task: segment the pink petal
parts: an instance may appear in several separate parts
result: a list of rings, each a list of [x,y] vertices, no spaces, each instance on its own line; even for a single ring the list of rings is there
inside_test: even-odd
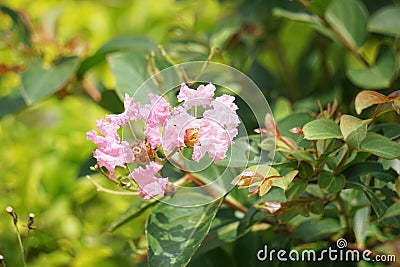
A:
[[[177,147],[184,146],[184,140],[185,130],[189,128],[194,128],[196,123],[196,118],[186,112],[186,111],[182,106],[174,108],[173,116],[167,120],[164,129],[164,133],[162,141],[162,144],[165,150],[171,150]]]
[[[162,168],[162,164],[155,162],[150,162],[145,169],[141,167],[136,168],[133,172],[129,174],[128,178],[129,177],[135,180],[138,185],[140,189],[140,195],[144,195],[144,199],[151,199],[154,195],[164,194],[165,189],[168,182],[168,178],[158,178],[154,175],[159,172]]]
[[[146,123],[154,124],[159,123],[164,127],[166,119],[170,116],[169,104],[163,97],[153,94],[149,94],[150,99],[151,103],[144,106],[141,111],[141,115],[146,121]]]
[[[211,159],[215,162],[217,162],[226,157],[226,153],[232,141],[229,135],[221,126],[214,122],[203,119],[203,126],[199,128],[198,136],[198,140],[200,143],[200,145],[195,145],[194,150],[192,156],[193,160],[198,161],[205,156],[206,152]]]
[[[215,90],[216,90],[215,86],[211,83],[207,84],[206,86],[202,85],[200,85],[196,90],[189,88],[184,82],[181,86],[179,93],[177,97],[179,102],[185,101],[184,105],[189,109],[193,106],[201,106],[205,107],[209,105],[210,105],[211,99],[213,98]]]

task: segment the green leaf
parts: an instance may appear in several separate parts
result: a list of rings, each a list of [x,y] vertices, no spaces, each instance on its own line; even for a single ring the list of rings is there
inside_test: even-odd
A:
[[[348,45],[354,49],[361,47],[365,41],[367,34],[367,12],[365,7],[361,1],[355,0],[332,0],[325,13],[325,17],[327,21],[331,26],[341,37]]]
[[[398,176],[396,172],[392,169],[385,170],[383,167],[381,162],[373,161],[364,161],[353,165],[344,170],[343,174],[346,176],[347,180],[358,181],[360,177],[364,175],[369,174],[376,178],[385,182],[394,182],[397,178]]]
[[[206,205],[193,207],[183,207],[173,206],[163,203],[158,204],[149,216],[146,227],[146,232],[148,243],[148,262],[149,266],[183,266],[187,264],[195,252],[199,247],[210,229],[211,224],[223,200],[222,199]]]
[[[299,173],[299,177],[304,178],[310,178],[314,174],[314,170],[311,164],[307,161],[300,161],[297,168],[298,168]]]
[[[390,123],[386,123],[384,124],[376,124],[369,127],[369,129],[370,131],[380,133],[391,140],[396,139],[400,137],[400,124]]]
[[[22,92],[26,102],[30,105],[54,93],[63,87],[69,80],[76,70],[79,64],[79,60],[78,57],[71,57],[67,58],[64,58],[49,68],[45,70],[42,60],[39,58],[35,58],[29,65],[26,70],[21,73]]]
[[[140,201],[136,200],[131,204],[125,212],[124,212],[109,226],[108,231],[113,231],[120,227],[131,220],[139,216],[145,212],[145,211],[154,206],[158,202],[154,201]]]
[[[303,222],[294,229],[293,234],[296,237],[301,239],[305,242],[311,242],[325,238],[330,236],[340,231],[341,227],[339,223],[335,220],[331,219],[322,219],[324,220],[316,219],[311,219]]]
[[[26,105],[25,101],[18,90],[13,90],[11,93],[1,98],[0,99],[0,119],[5,115],[19,112],[24,109]]]
[[[13,23],[13,28],[17,29],[18,30],[18,34],[23,44],[30,49],[32,48],[31,39],[31,37],[32,31],[31,31],[29,22],[26,18],[24,14],[1,4],[0,7],[0,11],[7,15],[12,19]]]
[[[324,172],[321,172],[318,178],[318,184],[321,189],[325,192],[330,193],[336,193],[343,189],[345,185],[346,181],[346,180],[343,174],[334,175],[333,173],[326,171],[322,171]]]
[[[377,195],[368,187],[363,184],[356,182],[348,181],[346,184],[348,188],[353,188],[355,189],[362,190],[366,195],[370,201],[374,210],[378,217],[380,219],[386,211],[387,207],[381,199],[379,199]]]
[[[307,181],[295,181],[297,182],[293,182],[285,193],[288,200],[293,200],[299,196],[306,190],[308,183]]]
[[[334,138],[341,139],[342,135],[339,127],[333,120],[327,119],[318,119],[305,124],[303,128],[304,138],[308,140],[314,140],[327,139]]]
[[[353,224],[354,233],[356,238],[356,242],[358,247],[363,248],[365,247],[365,242],[367,230],[369,222],[370,214],[370,205],[357,209],[354,215]]]
[[[321,188],[316,184],[309,184],[306,189],[306,192],[309,194],[322,199],[325,195]]]
[[[281,188],[285,190],[286,190],[298,173],[298,170],[294,170],[292,171],[291,171],[282,177],[278,178],[271,178],[272,182],[272,186],[280,187]]]
[[[359,93],[356,97],[355,102],[355,107],[357,114],[360,114],[364,109],[376,104],[381,104],[386,103],[389,101],[388,97],[380,93],[374,91],[368,90],[363,90],[363,91]]]
[[[388,226],[400,227],[400,222],[394,215],[393,217],[389,216],[386,218],[382,218],[387,211],[388,209],[386,205],[375,193],[371,188],[365,185],[358,182],[354,182],[350,181],[347,183],[347,187],[356,189],[361,190],[363,191],[370,201],[373,208],[380,222]],[[397,209],[397,207],[395,207],[389,212],[395,214]]]
[[[310,9],[315,13],[322,17],[325,13],[326,10],[331,2],[331,0],[311,0],[310,3]]]
[[[125,92],[132,96],[142,83],[147,80],[148,76],[146,69],[146,61],[143,53],[134,52],[130,51],[131,52],[123,52],[110,55],[107,59],[110,66],[111,71],[115,80],[116,90],[120,98],[123,99]]]
[[[353,116],[347,115],[343,115],[340,119],[340,128],[343,136],[345,140],[350,146],[354,148],[359,149],[362,141],[363,141],[367,134],[367,125],[368,121],[366,120],[361,120]]]
[[[394,141],[392,141],[386,137],[375,133],[369,132],[366,137],[361,144],[361,149],[365,151],[369,152],[377,156],[387,159],[392,159],[396,158],[400,156],[400,144]]]
[[[400,37],[400,8],[397,4],[392,6],[387,6],[383,8],[378,11],[372,16],[368,25],[369,31],[379,33],[390,35],[397,37]]]
[[[364,64],[357,64],[353,66],[349,65],[347,69],[347,75],[350,80],[356,85],[363,88],[380,89],[389,87],[392,79],[394,75],[396,66],[396,61],[395,56],[391,50],[387,48],[382,50],[379,54],[375,62],[369,66],[365,66]]]
[[[138,36],[122,36],[111,40],[103,45],[94,55],[89,57],[84,60],[78,70],[78,77],[82,77],[88,70],[100,63],[105,61],[108,54],[116,52],[129,51],[133,51],[140,52],[144,55],[152,50],[157,50],[157,45],[149,39],[144,37]]]
[[[389,207],[388,208],[381,218],[381,219],[385,219],[393,217],[400,216],[400,201],[396,202]]]

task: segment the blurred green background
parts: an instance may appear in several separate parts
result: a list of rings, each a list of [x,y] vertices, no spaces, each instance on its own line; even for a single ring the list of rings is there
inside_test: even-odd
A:
[[[95,121],[110,112],[98,106],[86,96],[78,94],[60,100],[53,96],[15,115],[4,115],[0,121],[0,142],[3,152],[0,156],[1,173],[0,178],[0,252],[6,259],[7,266],[22,266],[16,235],[11,218],[5,211],[6,206],[11,205],[17,213],[21,222],[25,223],[30,212],[36,213],[35,224],[38,228],[25,240],[29,253],[28,266],[131,266],[142,260],[145,247],[144,232],[145,215],[112,233],[107,232],[108,226],[133,202],[139,199],[133,196],[116,196],[96,192],[96,188],[86,179],[78,177],[83,163],[88,159],[95,147],[93,143],[86,140],[85,132],[95,128]],[[163,41],[178,24],[205,32],[216,26],[219,18],[225,7],[214,1],[203,1],[180,3],[173,1],[50,1],[46,0],[32,1],[12,1],[1,2],[13,9],[23,12],[29,19],[36,33],[44,31],[60,44],[64,44],[76,35],[80,42],[80,49],[87,49],[84,54],[92,54],[103,44],[117,35],[144,35],[158,43]],[[23,51],[18,49],[15,39],[12,47],[7,46],[12,42],[1,36],[0,62],[9,65],[26,64],[30,60]],[[4,96],[17,87],[19,81],[17,73],[8,73],[0,77],[0,95]],[[112,88],[114,82],[109,73],[105,63],[95,70],[94,79],[99,79]],[[57,53],[55,46],[50,42],[41,47],[45,56],[50,58]],[[0,20],[4,31],[11,23],[9,17],[0,12]],[[26,234],[26,229],[20,227],[22,234]]]
[[[296,22],[296,12],[303,7],[298,1],[223,1],[209,0],[201,1],[155,0],[137,1],[115,0],[85,1],[75,0],[65,1],[47,0],[5,0],[1,4],[18,11],[32,30],[30,42],[26,42],[20,28],[19,34],[10,35],[11,17],[0,11],[0,63],[3,67],[0,71],[0,190],[0,254],[5,255],[7,266],[21,266],[18,245],[11,218],[4,210],[10,204],[24,224],[30,212],[36,213],[35,224],[37,228],[26,240],[29,266],[132,266],[144,261],[146,246],[144,235],[146,213],[112,233],[106,231],[110,224],[133,202],[140,198],[129,196],[116,196],[98,192],[90,181],[80,177],[89,170],[87,162],[95,146],[85,138],[85,132],[95,128],[95,121],[105,115],[121,109],[121,105],[110,104],[115,94],[109,94],[116,85],[106,60],[99,61],[80,77],[74,77],[67,87],[25,109],[19,102],[1,101],[17,91],[21,83],[18,71],[4,71],[5,65],[25,68],[35,55],[42,57],[47,64],[62,56],[78,55],[83,60],[94,54],[107,42],[119,36],[129,36],[145,42],[139,53],[144,57],[154,50],[160,67],[167,65],[156,45],[161,43],[175,62],[207,59],[211,47],[218,48],[212,60],[231,65],[248,74],[263,91],[271,105],[277,120],[293,112],[318,110],[317,99],[326,104],[336,98],[341,104],[340,111],[354,114],[354,97],[361,90],[346,77],[345,65],[354,60],[343,45],[334,42],[305,23],[300,16]],[[373,36],[363,48],[369,58],[375,58],[381,44],[380,37]],[[364,3],[370,15],[383,6],[394,3],[387,0],[365,0]],[[381,92],[386,93],[399,86],[397,75],[390,86]],[[398,120],[392,112],[382,119],[391,122]],[[104,179],[95,175],[94,179],[105,184]],[[98,93],[103,94],[103,102],[98,99]],[[143,63],[137,69],[146,69]],[[26,235],[25,229],[21,228],[22,235]],[[330,1],[315,1],[326,4]]]

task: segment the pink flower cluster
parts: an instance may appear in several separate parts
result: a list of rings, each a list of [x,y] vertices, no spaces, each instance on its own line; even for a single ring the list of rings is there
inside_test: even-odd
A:
[[[98,146],[93,155],[97,160],[99,166],[107,169],[111,179],[115,179],[115,170],[117,166],[126,168],[126,164],[134,162],[147,165],[143,169],[140,165],[127,176],[133,179],[139,187],[140,193],[145,199],[149,199],[158,194],[164,194],[168,183],[168,178],[156,178],[157,173],[162,169],[164,160],[154,157],[160,147],[165,151],[172,151],[177,148],[186,147],[193,148],[192,159],[199,162],[206,154],[216,162],[226,157],[226,153],[234,138],[238,133],[237,128],[240,122],[236,112],[238,108],[234,102],[235,98],[225,94],[214,99],[215,86],[211,83],[206,85],[200,85],[197,90],[189,88],[186,84],[182,84],[177,98],[182,104],[174,108],[171,113],[169,104],[163,97],[153,94],[149,94],[150,104],[142,105],[126,94],[124,101],[125,112],[118,114],[106,115],[106,119],[97,120],[96,126],[102,135],[93,129],[87,133],[87,139],[92,141]],[[142,119],[146,122],[144,132],[146,140],[136,140],[136,144],[130,144],[126,141],[122,141],[117,131],[133,121],[137,122]],[[201,108],[203,112],[201,116],[196,113]]]

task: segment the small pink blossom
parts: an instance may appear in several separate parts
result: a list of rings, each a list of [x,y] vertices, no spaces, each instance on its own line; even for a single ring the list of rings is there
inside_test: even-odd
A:
[[[131,149],[129,143],[125,141],[121,142],[119,136],[114,136],[115,125],[112,123],[107,123],[104,119],[100,120],[100,128],[98,122],[98,126],[104,136],[99,136],[95,130],[92,130],[87,133],[87,139],[92,141],[99,146],[94,152],[93,155],[97,160],[99,167],[105,167],[109,171],[111,179],[114,179],[115,169],[118,166],[125,168],[125,164],[133,161],[134,157]],[[107,129],[107,124],[109,125]]]
[[[226,153],[230,144],[232,143],[231,137],[229,135],[222,127],[214,122],[210,121],[206,119],[202,119],[202,127],[199,128],[198,134],[198,138],[199,144],[194,145],[194,150],[192,156],[193,160],[198,161],[205,156],[206,152],[211,159],[215,162],[217,162],[226,157]]]
[[[174,108],[173,116],[169,120],[168,119],[164,128],[164,136],[162,142],[162,144],[165,150],[171,150],[175,148],[185,146],[184,141],[185,130],[189,128],[194,128],[197,126],[195,117],[187,113],[185,108],[181,106]]]
[[[140,189],[140,193],[139,194],[144,196],[144,199],[151,199],[154,195],[164,194],[168,182],[168,178],[158,178],[154,176],[162,169],[162,164],[155,162],[150,162],[145,169],[141,167],[136,168],[133,172],[129,174],[128,178],[129,177],[135,180],[138,185]]]
[[[135,103],[134,99],[128,96],[130,95],[126,94],[125,93],[124,102],[124,112],[120,114],[116,114],[106,115],[107,119],[111,122],[120,126],[125,126],[127,122],[132,120],[137,121],[141,118],[141,107],[140,103]]]
[[[204,107],[209,106],[212,98],[213,98],[215,90],[216,90],[215,86],[211,83],[207,84],[206,86],[202,85],[198,86],[197,90],[192,89],[187,86],[184,82],[181,86],[179,93],[177,97],[179,102],[180,102],[184,101],[184,105],[189,109],[193,106],[200,106],[200,105]]]
[[[144,106],[141,111],[141,116],[145,119],[146,123],[146,129],[144,133],[147,138],[147,142],[150,144],[153,149],[159,144],[161,144],[161,137],[160,126],[164,126],[166,121],[170,116],[169,104],[163,97],[153,94],[149,94],[150,99],[151,103]]]
[[[164,126],[167,118],[170,117],[170,107],[168,102],[162,97],[155,94],[149,94],[149,96],[151,103],[149,104],[144,105],[144,106],[141,111],[141,115],[145,120],[147,124],[156,124],[160,123],[161,126]]]
[[[159,143],[160,145],[162,141],[160,129],[158,124],[147,124],[145,129],[144,134],[147,138],[147,142],[150,144],[152,149],[154,149],[156,148]]]
[[[223,125],[229,134],[231,140],[230,144],[233,144],[232,139],[237,136],[238,132],[237,128],[240,123],[239,116],[235,113],[238,108],[237,105],[234,103],[235,97],[228,95],[224,94],[224,95],[218,97],[214,100],[210,102],[213,109],[207,110],[203,113],[203,117],[217,122],[221,125]]]

